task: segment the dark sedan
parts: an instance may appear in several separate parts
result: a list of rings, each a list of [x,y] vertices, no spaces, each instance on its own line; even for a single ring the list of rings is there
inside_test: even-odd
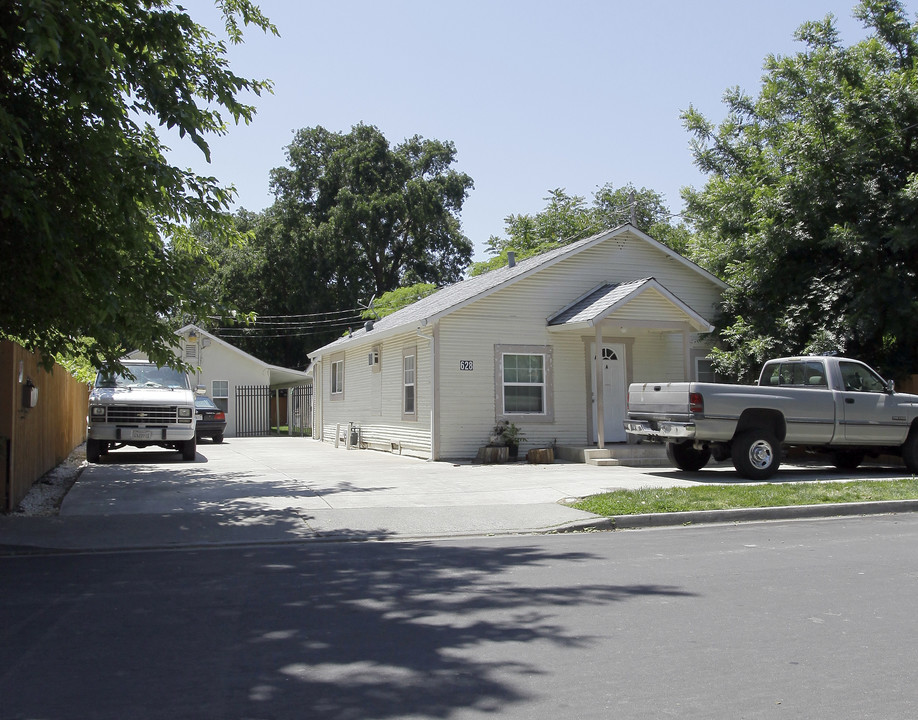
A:
[[[197,422],[196,426],[197,430],[196,434],[198,439],[209,437],[215,442],[220,444],[223,440],[226,426],[225,413],[215,404],[211,398],[204,396],[197,396],[195,400]]]

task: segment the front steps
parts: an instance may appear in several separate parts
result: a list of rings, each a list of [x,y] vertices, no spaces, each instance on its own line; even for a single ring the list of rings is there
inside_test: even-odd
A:
[[[560,447],[556,449],[556,455],[566,460],[600,466],[649,467],[670,467],[663,444],[637,444],[618,443],[607,445],[604,449],[576,447]]]

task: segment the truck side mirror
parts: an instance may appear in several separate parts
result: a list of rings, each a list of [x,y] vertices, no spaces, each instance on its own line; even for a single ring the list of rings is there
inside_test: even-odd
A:
[[[891,395],[895,393],[895,384],[894,380],[888,380],[886,384],[886,392]]]

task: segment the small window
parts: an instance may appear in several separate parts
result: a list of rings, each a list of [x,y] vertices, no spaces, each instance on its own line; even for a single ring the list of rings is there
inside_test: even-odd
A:
[[[380,362],[381,350],[379,345],[373,346],[368,355],[368,364],[371,368],[373,373],[377,373],[381,372],[381,366]]]
[[[696,358],[695,364],[696,372],[696,378],[697,382],[710,383],[716,382],[715,374],[712,360],[708,358]]]
[[[228,412],[228,381],[224,380],[214,380],[212,383],[212,398],[214,402],[224,413]]]
[[[412,353],[408,354],[403,355],[403,414],[406,416],[416,416],[416,355]]]
[[[342,399],[344,391],[344,359],[343,355],[332,361],[330,369],[330,392],[332,399]]]

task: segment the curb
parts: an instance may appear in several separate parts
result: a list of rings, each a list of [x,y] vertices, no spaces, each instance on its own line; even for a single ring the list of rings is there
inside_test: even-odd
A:
[[[741,522],[746,521],[778,520],[903,513],[918,512],[918,500],[891,500],[854,503],[832,503],[808,505],[679,512],[613,516],[608,518],[599,518],[613,529],[631,529],[696,524]],[[598,528],[600,523],[591,523]]]

